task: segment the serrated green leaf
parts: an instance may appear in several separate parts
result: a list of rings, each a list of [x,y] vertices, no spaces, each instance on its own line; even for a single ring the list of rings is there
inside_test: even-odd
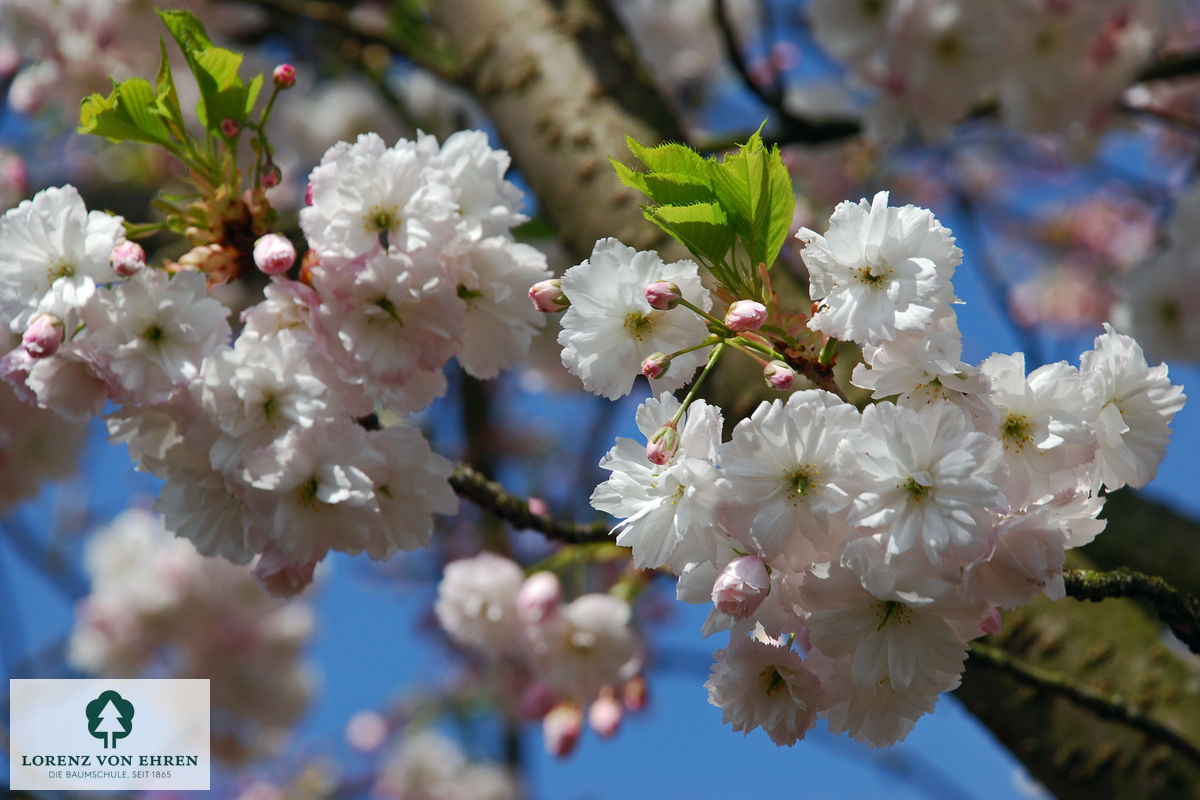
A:
[[[164,142],[170,140],[170,133],[162,118],[153,112],[157,101],[156,93],[149,82],[141,78],[132,78],[121,83],[116,88],[118,110],[123,110],[132,124],[155,141]]]
[[[776,146],[768,151],[757,131],[737,152],[726,157],[722,163],[710,162],[712,185],[719,201],[729,214],[730,222],[753,264],[764,263],[768,268],[774,262],[790,228],[794,206],[794,197],[789,176]]]
[[[114,86],[113,92],[106,97],[95,93],[81,102],[79,132],[103,136],[114,142],[127,141],[139,141],[160,144],[169,141],[170,135],[164,123],[153,111],[155,96],[148,82],[143,79],[135,78]]]
[[[156,95],[154,109],[156,113],[166,121],[169,127],[174,127],[174,135],[182,139],[186,134],[186,129],[164,41],[160,38],[161,61],[156,79]]]
[[[627,135],[626,142],[631,151],[648,169],[652,173],[665,173],[692,177],[701,183],[708,183],[709,179],[707,160],[697,152],[683,144],[668,142],[649,148],[642,145]]]
[[[623,185],[637,189],[647,196],[655,205],[688,205],[696,203],[713,201],[715,196],[707,181],[699,181],[690,175],[664,174],[652,172],[639,172],[610,157],[618,178]]]
[[[159,11],[159,15],[183,52],[201,93],[201,98],[196,115],[208,130],[217,130],[224,119],[232,119],[240,125],[247,119],[247,91],[238,74],[243,57],[239,54],[213,45],[200,21],[189,12],[176,9]]]
[[[720,262],[733,244],[733,237],[726,214],[717,203],[699,203],[685,206],[661,206],[657,208],[643,207],[645,216],[694,253],[711,264]]]

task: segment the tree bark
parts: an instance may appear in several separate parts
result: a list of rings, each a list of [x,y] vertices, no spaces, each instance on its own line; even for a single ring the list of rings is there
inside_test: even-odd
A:
[[[539,201],[542,212],[577,259],[589,255],[597,239],[613,236],[638,249],[663,249],[675,243],[641,216],[641,194],[620,185],[608,158],[630,159],[626,135],[644,143],[683,138],[669,105],[639,67],[631,43],[605,5],[577,0],[441,0],[431,5],[431,17],[465,67],[458,81],[474,94],[493,121],[502,140]]]

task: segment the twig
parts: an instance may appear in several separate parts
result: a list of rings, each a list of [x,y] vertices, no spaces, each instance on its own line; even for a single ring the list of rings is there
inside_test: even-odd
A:
[[[1200,766],[1200,749],[1176,732],[1127,704],[1118,696],[1076,686],[1066,675],[1032,665],[1015,658],[1000,648],[974,641],[971,645],[971,657],[1008,675],[1017,681],[1033,688],[1058,695],[1079,706],[1088,709],[1100,717],[1120,723],[1141,732],[1150,738],[1166,744]]]
[[[1087,570],[1066,570],[1063,575],[1068,595],[1079,600],[1098,601],[1112,597],[1133,598],[1147,601],[1153,608],[1155,613],[1193,653],[1200,654],[1200,598],[1177,590],[1160,577],[1145,574],[1126,568],[1120,568],[1112,571],[1102,572]]]
[[[418,66],[451,82],[461,83],[463,76],[443,60],[438,58],[430,52],[426,52],[412,46],[386,30],[370,30],[360,25],[354,18],[350,10],[342,4],[320,0],[251,0],[252,3],[268,10],[303,19],[308,19],[333,29],[367,44],[381,45],[392,53],[404,56]]]
[[[559,520],[547,514],[535,514],[530,511],[528,501],[506,491],[498,484],[467,465],[458,464],[449,480],[451,486],[459,495],[488,511],[506,520],[518,528],[538,530],[550,539],[573,544],[603,542],[611,541],[610,527],[601,521],[585,524]]]
[[[846,140],[861,133],[861,125],[856,119],[832,119],[814,122],[796,116],[787,110],[783,102],[783,94],[780,86],[764,87],[754,80],[739,47],[732,26],[725,0],[713,0],[713,17],[730,61],[746,87],[750,91],[777,116],[779,142],[811,144],[831,143]]]

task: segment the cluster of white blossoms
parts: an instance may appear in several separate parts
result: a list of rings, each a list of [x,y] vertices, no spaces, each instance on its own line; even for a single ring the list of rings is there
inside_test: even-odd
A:
[[[68,647],[68,659],[75,668],[104,677],[211,677],[215,749],[221,756],[237,759],[254,752],[270,751],[306,708],[315,684],[300,655],[310,640],[314,621],[311,609],[301,601],[270,598],[257,586],[249,568],[199,555],[191,544],[165,533],[157,514],[130,508],[93,536],[88,547],[85,565],[93,583],[91,593],[81,601]]]
[[[631,547],[635,567],[669,569],[677,575],[680,600],[714,605],[702,632],[731,631],[730,645],[719,652],[706,688],[735,731],[761,727],[779,744],[793,744],[822,716],[832,729],[879,747],[897,742],[960,678],[970,639],[1000,629],[999,609],[1024,605],[1038,592],[1062,598],[1064,550],[1090,542],[1102,529],[1102,491],[1151,481],[1168,444],[1169,423],[1186,399],[1162,366],[1148,366],[1138,343],[1107,326],[1076,366],[1061,361],[1028,371],[1022,354],[994,354],[976,367],[963,362],[950,279],[962,256],[950,233],[925,208],[889,206],[886,192],[871,199],[839,204],[825,233],[800,230],[815,311],[808,328],[859,345],[866,361],[854,369],[851,382],[872,392],[873,402],[861,410],[828,390],[806,389],[758,406],[723,442],[721,409],[664,392],[639,407],[636,421],[649,444],[621,438],[599,465],[613,474],[592,493],[592,506],[619,518],[617,543]],[[723,332],[718,317],[699,318],[712,304],[689,262],[664,267],[657,258],[604,239],[588,262],[566,271],[561,286],[571,306],[562,323],[563,362],[593,391],[612,396],[628,391],[645,353],[747,342],[742,300],[731,304]],[[641,366],[650,375],[666,362],[667,389],[688,381],[698,362],[659,355]],[[638,303],[631,288],[641,281],[646,303],[660,299],[662,279],[677,283],[682,305],[659,311]],[[699,322],[690,342],[678,333]]]
[[[470,760],[456,742],[431,730],[422,730],[405,734],[385,759],[372,787],[371,796],[399,800],[518,800],[523,794],[517,781],[509,770],[497,763]]]
[[[1005,118],[1015,127],[1024,131],[1061,132],[1077,137],[1086,135],[1102,118],[1106,107],[1127,87],[1167,28],[1172,4],[1161,0],[1010,0],[982,3],[969,0],[810,0],[807,11],[816,39],[832,56],[847,65],[855,79],[874,90],[874,101],[867,115],[868,125],[884,135],[910,120],[935,133],[962,119],[973,106],[988,98],[999,99]]]
[[[449,563],[437,590],[436,617],[452,641],[486,660],[488,680],[494,681],[499,695],[514,702],[511,710],[527,720],[542,720],[547,751],[562,757],[572,750],[583,730],[583,708],[587,705],[589,726],[603,737],[615,734],[623,717],[622,704],[634,711],[644,706],[644,686],[640,674],[644,660],[640,639],[632,625],[632,610],[627,602],[610,594],[589,593],[566,603],[557,577],[552,572],[535,572],[527,578],[519,564],[486,550],[472,557]]]
[[[514,240],[509,228],[522,221],[520,190],[504,179],[509,156],[491,148],[483,132],[464,131],[440,144],[429,135],[387,146],[374,134],[332,147],[311,175],[309,204],[299,214],[309,250],[297,281],[285,276],[297,261],[293,244],[275,233],[262,237],[254,248],[254,262],[271,277],[262,300],[243,312],[235,341],[223,306],[208,295],[203,273],[150,268],[140,247],[125,240],[121,218],[87,209],[74,187],[47,189],[0,217],[0,317],[23,341],[0,360],[0,373],[28,401],[74,418],[105,413],[112,440],[126,444],[138,466],[166,482],[157,504],[169,530],[192,541],[200,552],[244,564],[262,552],[259,574],[273,591],[295,591],[311,578],[313,565],[332,550],[381,558],[428,544],[434,515],[455,513],[458,502],[447,481],[452,464],[432,451],[418,429],[402,424],[381,428],[369,421],[378,408],[406,415],[421,410],[446,390],[445,368],[452,357],[474,377],[492,378],[524,354],[542,319],[524,297],[529,284],[549,276],[542,253]]]

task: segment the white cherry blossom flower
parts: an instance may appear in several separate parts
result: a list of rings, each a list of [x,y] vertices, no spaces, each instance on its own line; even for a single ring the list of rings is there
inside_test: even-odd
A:
[[[937,566],[949,550],[969,561],[981,554],[992,525],[987,513],[1005,508],[1005,500],[1001,489],[1007,477],[1000,444],[995,438],[970,429],[966,414],[950,403],[938,402],[915,409],[884,403],[869,406],[863,411],[861,433],[840,449],[838,465],[846,476],[842,489],[854,498],[846,519],[850,524],[878,531],[887,544],[887,552],[893,556],[919,546],[931,563]]]
[[[1101,407],[1096,429],[1098,446],[1093,474],[1093,489],[1103,484],[1110,492],[1127,484],[1139,489],[1153,478],[1165,453],[1170,434],[1169,424],[1186,400],[1182,387],[1170,384],[1167,365],[1148,366],[1141,348],[1133,339],[1118,333],[1106,322],[1105,333],[1095,338],[1094,349],[1081,354],[1080,366],[1088,398]]]
[[[688,562],[713,560],[723,537],[716,523],[714,488],[718,480],[716,456],[722,424],[719,409],[695,400],[679,423],[679,445],[673,457],[660,466],[649,461],[644,444],[621,437],[600,463],[601,468],[612,471],[612,475],[595,489],[591,497],[592,507],[623,519],[615,526],[617,544],[631,547],[634,564],[639,568],[654,568],[667,564],[678,570]],[[638,427],[648,439],[671,419],[681,403],[665,391],[659,399],[648,398],[638,410]]]
[[[730,531],[739,531],[738,538],[768,560],[779,554],[793,537],[804,537],[818,550],[832,549],[839,545],[837,520],[831,518],[846,508],[850,501],[840,482],[840,473],[835,458],[837,449],[845,439],[859,430],[859,411],[832,394],[818,389],[796,392],[787,399],[761,403],[750,416],[737,424],[730,441],[721,447],[724,502],[721,515]]]
[[[790,746],[804,737],[816,722],[818,709],[822,699],[820,682],[809,670],[801,657],[790,649],[749,637],[734,635],[728,648],[716,652],[716,659],[705,687],[709,693],[709,703],[722,709],[722,722],[747,735],[756,728],[762,728],[775,744]]]
[[[67,185],[43,190],[0,217],[0,318],[8,321],[14,331],[21,333],[28,324],[42,297],[58,280],[66,281],[81,291],[80,300],[85,300],[93,286],[121,278],[111,266],[110,257],[113,247],[124,241],[123,219],[98,211],[88,212],[76,187]]]
[[[888,192],[878,192],[871,201],[843,202],[836,207],[824,236],[804,227],[796,235],[806,246],[801,253],[810,275],[810,294],[822,306],[809,322],[809,327],[833,337],[871,345],[894,339],[899,331],[924,330],[939,316],[950,313],[949,304],[955,300],[949,281],[963,256],[949,233],[928,210],[910,206],[888,207]]]
[[[697,264],[688,260],[665,264],[654,251],[636,251],[614,238],[598,240],[588,260],[568,269],[562,278],[562,289],[572,304],[561,320],[562,329],[557,340],[562,347],[562,362],[571,373],[579,377],[586,389],[614,400],[630,392],[643,360],[654,352],[672,353],[701,342],[708,335],[704,320],[684,306],[662,311],[653,309],[645,297],[645,286],[662,279],[678,284],[684,298],[707,312],[711,307],[711,298],[700,282]],[[684,385],[707,357],[700,350],[675,357],[667,374],[651,383],[654,392],[671,391]]]

